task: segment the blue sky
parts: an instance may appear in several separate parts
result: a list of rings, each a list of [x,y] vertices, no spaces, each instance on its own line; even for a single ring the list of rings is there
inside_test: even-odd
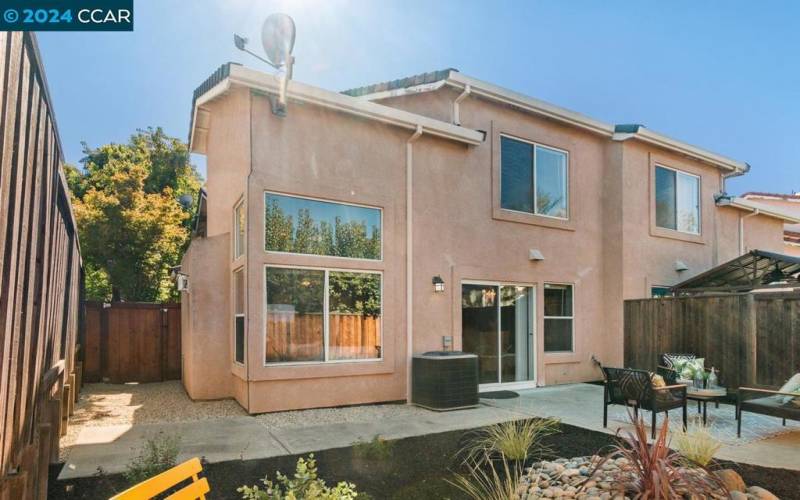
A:
[[[73,164],[81,158],[81,140],[95,146],[108,142],[123,142],[138,128],[161,125],[171,135],[186,138],[192,92],[219,64],[231,60],[264,69],[264,65],[233,48],[232,32],[250,37],[258,48],[260,23],[267,14],[278,11],[292,15],[297,25],[295,79],[334,91],[447,67],[612,123],[636,122],[673,137],[752,164],[751,175],[730,181],[729,192],[800,190],[800,29],[800,2],[592,1],[505,1],[187,0],[135,0],[135,31],[131,33],[40,33],[39,39],[67,158]],[[204,170],[202,157],[195,161]]]

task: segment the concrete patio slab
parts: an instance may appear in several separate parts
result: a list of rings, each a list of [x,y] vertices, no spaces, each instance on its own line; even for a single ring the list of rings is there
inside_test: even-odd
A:
[[[82,429],[58,478],[67,479],[94,475],[100,466],[105,473],[122,473],[127,465],[147,439],[159,434],[179,436],[180,440],[179,462],[194,457],[203,457],[212,462],[231,460],[262,458],[290,453],[261,425],[253,417],[234,417],[229,418],[180,423],[148,424],[117,426],[95,426]]]
[[[126,425],[85,427],[80,433],[59,476],[60,480],[91,476],[101,467],[107,473],[123,472],[126,466],[147,439],[160,433],[180,436],[179,461],[194,457],[203,457],[210,462],[264,458],[289,454],[298,454],[327,449],[350,446],[360,441],[368,441],[379,435],[384,438],[395,439],[478,427],[520,418],[525,415],[508,409],[482,405],[475,409],[446,412],[425,411],[419,418],[386,418],[379,421],[342,423],[276,428],[269,429],[254,417],[236,417],[177,423]]]
[[[712,424],[712,431],[723,443],[715,458],[762,466],[800,470],[800,424],[788,421],[786,427],[782,427],[780,419],[744,413],[743,438],[738,439],[732,429],[734,416],[733,406],[722,404],[718,410],[709,406],[709,419],[718,418],[718,430]],[[633,426],[628,422],[623,407],[609,407],[609,428],[602,427],[603,386],[591,384],[571,384],[519,391],[520,398],[497,400],[482,400],[487,404],[530,416],[558,418],[564,423],[591,430],[613,434],[619,429],[632,430]],[[766,431],[773,433],[764,438],[747,433],[748,426],[755,424],[763,425],[765,419],[772,428]],[[697,418],[694,405],[689,402],[689,418]],[[649,412],[644,412],[645,423],[649,426]],[[679,413],[671,416],[679,420]]]
[[[526,417],[554,417],[567,424],[591,430],[613,434],[620,428],[631,428],[620,415],[610,421],[607,429],[602,428],[602,386],[587,384],[574,384],[519,391],[520,397],[509,399],[482,399],[482,405],[473,409],[448,412],[436,412],[417,409],[409,417],[408,407],[398,406],[395,414],[387,412],[383,418],[312,425],[303,425],[303,419],[297,419],[297,424],[281,427],[259,417],[237,416],[185,422],[139,423],[83,427],[70,450],[59,479],[93,476],[100,466],[107,473],[121,472],[148,438],[161,433],[181,436],[179,460],[197,456],[212,462],[255,459],[344,447],[379,436],[394,439],[479,427]],[[716,458],[764,466],[800,470],[800,426],[784,429],[782,434],[752,441],[728,439]],[[729,407],[716,410],[718,418],[725,418],[726,412],[733,414]],[[370,412],[370,407],[363,407],[363,412]]]

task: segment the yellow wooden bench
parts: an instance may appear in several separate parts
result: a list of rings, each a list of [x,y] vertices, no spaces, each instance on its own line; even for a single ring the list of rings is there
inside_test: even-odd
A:
[[[111,498],[110,500],[145,500],[150,499],[162,493],[184,481],[191,478],[192,482],[183,488],[167,497],[166,500],[194,500],[198,499],[205,500],[205,494],[211,490],[207,478],[198,478],[198,473],[202,471],[202,466],[199,458],[193,458],[138,484]]]

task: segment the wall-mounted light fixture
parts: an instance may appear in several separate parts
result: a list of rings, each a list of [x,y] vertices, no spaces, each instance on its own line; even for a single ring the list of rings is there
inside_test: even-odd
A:
[[[432,278],[432,283],[434,288],[434,292],[438,293],[440,292],[444,292],[445,288],[445,284],[443,279],[438,275],[437,275]]]
[[[689,270],[689,267],[681,260],[676,260],[674,266],[675,264],[675,271],[678,272],[683,272]]]

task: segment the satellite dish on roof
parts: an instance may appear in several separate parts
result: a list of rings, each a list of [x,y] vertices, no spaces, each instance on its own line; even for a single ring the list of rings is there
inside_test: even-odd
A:
[[[292,51],[294,46],[296,30],[294,22],[290,16],[280,13],[275,13],[267,17],[263,23],[261,33],[263,49],[267,57],[267,60],[246,48],[247,38],[234,34],[234,43],[238,49],[248,53],[278,70],[284,70],[279,74],[280,81],[277,98],[270,96],[273,113],[279,116],[286,116],[287,89],[289,80],[291,80],[294,61]]]
[[[269,60],[275,67],[280,67],[290,61],[295,41],[295,35],[296,31],[294,22],[290,16],[280,13],[275,13],[267,17],[263,23],[261,33],[263,49]]]

